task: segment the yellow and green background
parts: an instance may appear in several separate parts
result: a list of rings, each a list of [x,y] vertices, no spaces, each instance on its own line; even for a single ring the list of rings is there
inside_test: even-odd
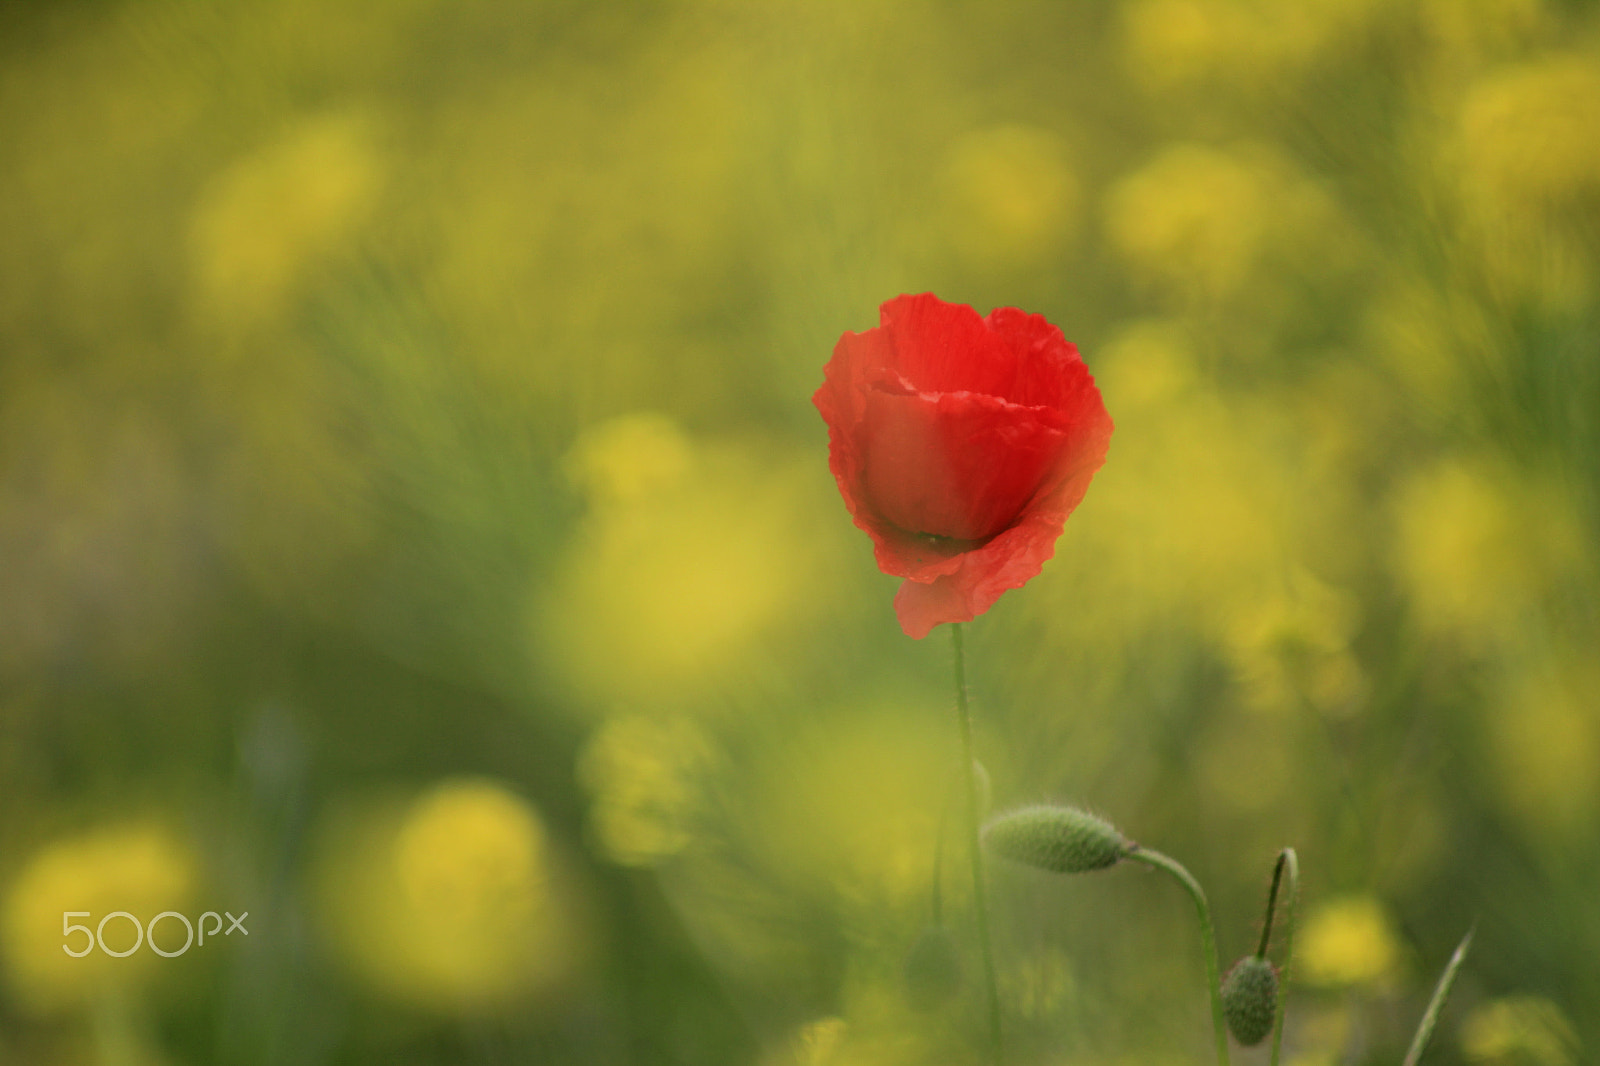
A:
[[[1296,845],[1305,875],[1285,1060],[1298,1066],[1398,1062],[1449,950],[1475,921],[1478,935],[1427,1061],[1505,1066],[1579,1066],[1600,1049],[1600,6],[1584,0],[458,0],[18,0],[0,5],[0,1061],[31,1064],[500,1063],[799,1066],[961,1066],[981,1058],[981,996],[950,798],[956,755],[947,633],[911,642],[827,472],[825,429],[808,401],[835,340],[901,291],[1043,313],[1081,347],[1117,427],[1109,458],[1042,575],[967,628],[977,741],[996,809],[1045,799],[1081,803],[1190,866],[1211,891],[1226,962],[1253,949],[1273,855]],[[992,906],[1011,1060],[1041,1066],[1199,1063],[1211,1045],[1189,901],[1139,868],[1057,879],[996,865]],[[250,928],[173,958],[63,954],[59,913],[230,910]],[[933,1016],[909,1008],[901,968],[930,914],[937,869],[945,917],[968,959],[966,993]]]

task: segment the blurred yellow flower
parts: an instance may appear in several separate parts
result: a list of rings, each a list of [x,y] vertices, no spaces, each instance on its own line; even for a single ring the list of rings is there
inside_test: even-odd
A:
[[[384,172],[370,119],[358,113],[333,113],[311,118],[214,177],[194,211],[190,233],[197,297],[202,309],[218,321],[247,326],[279,312],[306,268],[344,245],[371,210]]]
[[[590,499],[589,516],[576,532],[560,578],[535,599],[537,650],[554,674],[565,679],[592,705],[683,702],[714,680],[740,676],[755,642],[778,627],[792,627],[818,608],[819,575],[838,537],[820,521],[828,512],[812,493],[828,486],[811,471],[811,459],[759,458],[755,449],[698,445],[669,420],[659,415],[629,415],[594,426],[576,443],[567,467]]]
[[[1498,789],[1510,811],[1532,836],[1560,849],[1593,839],[1600,800],[1600,718],[1595,709],[1595,693],[1600,692],[1600,668],[1592,660],[1592,647],[1581,654],[1556,655],[1547,650],[1515,669],[1502,683],[1502,692],[1483,709],[1486,751]]]
[[[584,434],[566,457],[565,469],[569,479],[586,494],[593,505],[603,507],[627,505],[661,492],[670,492],[691,476],[697,459],[694,447],[676,423],[665,415],[647,412],[612,418]]]
[[[1201,385],[1201,376],[1190,339],[1181,324],[1159,319],[1147,319],[1130,322],[1107,344],[1097,365],[1097,379],[1112,408],[1120,413],[1131,409],[1158,408],[1162,405],[1183,400],[1188,392]]]
[[[1491,206],[1511,211],[1559,202],[1580,193],[1600,193],[1600,59],[1585,55],[1550,56],[1537,62],[1499,71],[1471,87],[1462,105],[1459,124],[1464,179],[1469,193],[1489,199]]]
[[[8,983],[26,1006],[43,1011],[81,1003],[109,988],[148,982],[162,959],[144,943],[126,958],[111,957],[97,948],[80,958],[63,951],[63,943],[81,951],[83,933],[63,938],[63,912],[90,912],[69,921],[95,928],[108,913],[127,912],[143,925],[169,909],[196,919],[191,907],[198,883],[197,863],[189,845],[157,822],[104,827],[45,846],[25,864],[5,896],[3,928]],[[139,937],[125,918],[106,922],[102,932],[107,949],[121,951],[131,948]]]
[[[1308,0],[1298,3],[1278,3],[1271,0],[1137,0],[1124,6],[1123,55],[1129,74],[1152,88],[1165,89],[1211,80],[1249,89],[1298,70],[1319,54],[1349,38],[1381,7],[1381,0]]]
[[[1116,250],[1126,259],[1134,275],[1187,297],[1221,298],[1236,292],[1264,263],[1283,261],[1324,270],[1338,265],[1351,255],[1351,236],[1325,190],[1265,146],[1246,144],[1227,149],[1195,143],[1177,143],[1169,146],[1140,169],[1122,178],[1111,190],[1105,204],[1107,232]]]
[[[1486,1066],[1574,1066],[1578,1061],[1579,1044],[1573,1025],[1555,1003],[1541,997],[1520,996],[1490,1000],[1475,1007],[1461,1025],[1461,1046],[1468,1060]]]
[[[1232,154],[1202,144],[1174,144],[1140,170],[1124,178],[1113,189],[1107,204],[1107,224],[1113,244],[1138,272],[1184,290],[1193,289],[1206,295],[1234,290],[1254,265],[1266,233],[1263,205],[1268,202],[1267,176],[1260,168]]]
[[[1123,6],[1124,28],[1124,61],[1131,75],[1149,85],[1162,88],[1192,81],[1210,74],[1218,67],[1225,52],[1233,50],[1242,36],[1239,30],[1240,19],[1230,7],[1202,0],[1136,0]]]
[[[596,843],[608,858],[622,865],[647,866],[679,852],[689,841],[696,784],[710,757],[709,740],[695,723],[681,716],[660,717],[625,715],[609,718],[595,733],[580,756],[578,776],[593,797],[589,823]]]
[[[1044,584],[1075,603],[1096,602],[1092,616],[1054,601],[1039,604],[1058,627],[1079,616],[1089,620],[1081,639],[1108,641],[1115,648],[1155,618],[1181,616],[1218,641],[1229,641],[1239,614],[1277,588],[1278,576],[1294,566],[1294,527],[1321,513],[1337,498],[1324,481],[1314,496],[1307,493],[1305,470],[1282,445],[1283,405],[1275,401],[1254,404],[1227,397],[1208,381],[1186,331],[1171,322],[1145,321],[1132,324],[1106,346],[1100,383],[1109,409],[1116,410],[1121,437],[1115,455],[1119,475],[1097,485],[1096,506],[1080,510],[1074,549],[1060,553]],[[1052,579],[1061,567],[1071,571],[1068,581]]]
[[[1045,129],[1013,124],[972,131],[956,139],[949,147],[945,164],[948,206],[946,220],[952,242],[970,258],[989,263],[1028,263],[1041,257],[1075,235],[1079,202],[1079,183],[1060,138]]]
[[[1310,984],[1338,986],[1375,984],[1392,975],[1398,960],[1399,947],[1387,915],[1379,901],[1369,895],[1332,900],[1310,914],[1296,943],[1296,961]]]
[[[1490,460],[1451,459],[1416,474],[1401,488],[1397,498],[1399,532],[1395,562],[1420,622],[1426,629],[1455,635],[1479,646],[1517,633],[1526,613],[1544,595],[1571,582],[1589,565],[1581,522],[1568,495],[1558,487]]]
[[[1558,312],[1587,306],[1592,300],[1600,264],[1584,234],[1600,200],[1600,58],[1582,55],[1549,55],[1536,62],[1500,69],[1467,89],[1456,126],[1441,152],[1440,171],[1455,185],[1464,213],[1460,234],[1492,285],[1511,296]]]
[[[498,782],[469,778],[441,781],[402,809],[331,830],[321,872],[327,932],[351,970],[368,984],[396,998],[448,1012],[471,1012],[552,992],[571,974],[580,947],[576,918],[550,852],[543,823],[533,807]]]

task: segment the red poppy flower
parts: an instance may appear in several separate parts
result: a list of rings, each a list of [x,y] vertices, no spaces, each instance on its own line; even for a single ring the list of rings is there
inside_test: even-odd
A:
[[[1075,346],[1041,316],[1001,307],[982,319],[972,308],[926,294],[893,298],[881,306],[879,328],[841,336],[813,400],[829,428],[831,469],[856,524],[873,538],[879,569],[906,579],[893,601],[903,630],[919,640],[939,623],[967,621],[984,612],[1008,589],[1021,587],[1039,571],[1107,453],[1113,426],[1096,387]]]

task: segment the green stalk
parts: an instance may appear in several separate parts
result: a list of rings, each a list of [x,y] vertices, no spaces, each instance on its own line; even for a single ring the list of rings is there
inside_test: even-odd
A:
[[[1447,999],[1458,972],[1469,950],[1475,931],[1470,929],[1454,952],[1442,975],[1411,1044],[1402,1066],[1416,1066],[1429,1042],[1441,1011]]]
[[[1266,923],[1258,955],[1264,957],[1272,924],[1274,906],[1278,892],[1280,877],[1287,872],[1287,882],[1282,957],[1280,966],[1272,1048],[1270,1062],[1272,1066],[1278,1066],[1280,1056],[1289,983],[1291,975],[1293,941],[1296,927],[1296,911],[1298,899],[1299,877],[1297,852],[1291,846],[1280,853],[1269,898]]]
[[[977,929],[987,990],[991,1050],[994,1066],[1002,1066],[1003,1052],[1000,1001],[988,921],[985,881],[979,831],[979,800],[965,672],[963,631],[961,623],[952,623],[951,628],[954,652],[954,673],[958,724],[965,767],[963,775],[966,785],[966,818]]]
[[[1203,889],[1188,871],[1177,861],[1161,853],[1142,847],[1137,847],[1126,856],[1131,860],[1143,862],[1166,871],[1182,884],[1193,900],[1200,922],[1207,973],[1207,982],[1211,999],[1214,1029],[1219,1066],[1229,1066],[1228,1046],[1220,987],[1220,970],[1213,921]]]

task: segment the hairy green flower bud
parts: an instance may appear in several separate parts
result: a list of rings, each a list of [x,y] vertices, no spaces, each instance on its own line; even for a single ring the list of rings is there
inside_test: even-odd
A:
[[[953,937],[948,930],[936,925],[925,928],[907,955],[904,971],[907,998],[913,1008],[922,1012],[931,1012],[940,1008],[959,992],[963,979],[960,955]]]
[[[1096,816],[1075,808],[1052,806],[1032,806],[1000,815],[990,822],[984,832],[985,844],[996,854],[1014,861],[1059,873],[1082,873],[1109,867],[1127,855],[1135,847],[1112,826]]]
[[[1278,979],[1275,968],[1264,957],[1248,956],[1237,962],[1224,979],[1221,988],[1224,1016],[1229,1029],[1240,1044],[1248,1047],[1260,1043],[1271,1031],[1275,1022]]]

